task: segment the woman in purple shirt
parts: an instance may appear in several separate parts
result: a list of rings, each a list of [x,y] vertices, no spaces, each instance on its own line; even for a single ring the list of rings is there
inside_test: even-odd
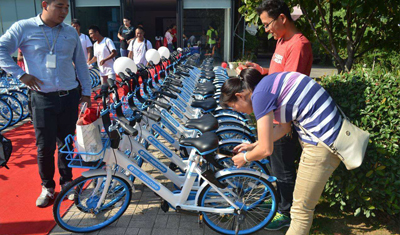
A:
[[[340,159],[321,144],[314,138],[301,131],[296,125],[300,124],[329,146],[334,142],[340,130],[342,119],[335,103],[326,91],[317,83],[306,75],[295,72],[287,72],[275,73],[264,77],[255,69],[244,69],[237,78],[232,78],[226,81],[221,89],[220,104],[224,107],[228,106],[237,111],[249,114],[254,112],[257,122],[258,142],[250,144],[241,144],[235,148],[239,153],[232,158],[237,167],[241,167],[247,162],[259,160],[271,155],[273,151],[273,143],[291,131],[291,122],[294,122],[303,150],[299,166],[293,197],[293,204],[291,208],[291,223],[287,234],[294,235],[308,234],[312,223],[314,210],[328,179],[340,163]],[[274,118],[281,124],[277,125],[273,123]]]

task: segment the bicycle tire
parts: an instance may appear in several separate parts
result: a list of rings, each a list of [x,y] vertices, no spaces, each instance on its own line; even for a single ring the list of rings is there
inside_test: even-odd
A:
[[[27,95],[24,92],[20,91],[10,91],[10,94],[17,98],[21,103],[23,107],[23,113],[22,120],[30,116],[30,113],[28,112],[29,108],[29,99]]]
[[[103,228],[114,222],[123,215],[130,203],[132,195],[132,189],[130,184],[124,179],[118,176],[112,175],[112,183],[116,180],[121,186],[118,190],[118,192],[111,192],[117,187],[109,187],[104,203],[98,212],[93,210],[96,206],[100,196],[101,196],[102,190],[96,190],[96,186],[101,184],[97,183],[95,187],[91,186],[93,180],[106,180],[106,174],[93,176],[87,178],[82,176],[81,176],[70,183],[68,187],[61,191],[54,202],[53,211],[53,215],[56,222],[63,229],[71,232],[82,233],[92,232]],[[67,201],[68,193],[74,193],[74,203],[71,207],[71,201]],[[105,220],[104,222],[99,222],[102,216],[104,216]],[[112,209],[117,206],[121,207],[115,211]],[[84,194],[87,190],[88,197],[86,199]],[[95,219],[93,223],[88,222],[91,219]],[[82,206],[77,209],[77,203]],[[115,200],[112,196],[118,196]],[[68,212],[64,214],[67,209]],[[84,221],[81,219],[85,217]]]
[[[276,191],[272,184],[264,178],[260,177],[258,173],[237,173],[233,172],[217,178],[217,180],[222,183],[229,182],[227,188],[232,191],[222,190],[225,196],[229,198],[246,211],[244,226],[249,225],[251,226],[239,228],[238,234],[249,234],[254,233],[263,228],[272,221],[276,213],[278,204],[278,199]],[[205,224],[215,231],[224,234],[235,234],[237,228],[233,226],[236,222],[236,214],[223,214],[200,212],[203,216],[203,220]],[[201,190],[197,203],[200,206],[218,208],[232,208],[230,204],[224,199],[218,199],[222,196],[212,190],[212,186],[208,185]],[[256,192],[262,192],[261,196],[250,196],[254,189],[253,187],[259,188]],[[265,207],[264,201],[271,199],[270,207]],[[252,222],[256,222],[252,227]],[[251,187],[252,189],[246,188],[247,183],[247,187]],[[216,223],[214,218],[219,221]],[[234,196],[231,192],[235,192]],[[249,180],[242,180],[246,178]],[[222,205],[215,205],[219,203]],[[206,201],[210,198],[209,202]]]
[[[0,100],[0,132],[8,127],[9,127],[13,119],[13,112],[11,106],[5,101],[1,99]]]
[[[221,140],[234,139],[238,139],[248,141],[251,143],[253,143],[256,141],[255,136],[250,133],[245,131],[229,130],[224,130],[220,131],[218,129],[216,133],[220,141]]]
[[[11,126],[15,125],[17,123],[22,120],[23,114],[24,112],[23,107],[20,101],[15,97],[11,95],[5,94],[0,94],[0,99],[1,99],[8,103],[12,109],[13,113],[13,119],[9,126]]]
[[[267,175],[271,175],[270,172],[270,171],[267,166],[259,161],[252,161],[252,162],[245,164],[244,167],[247,167],[261,172]],[[223,158],[219,158],[217,162],[226,168],[229,168],[234,166],[234,164],[231,157],[227,157]]]

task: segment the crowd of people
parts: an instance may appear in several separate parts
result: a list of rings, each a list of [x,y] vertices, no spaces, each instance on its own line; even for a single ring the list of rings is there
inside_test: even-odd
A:
[[[269,68],[265,68],[250,62],[238,67],[238,77],[229,79],[223,86],[220,104],[245,113],[254,113],[257,120],[258,142],[250,144],[241,144],[234,149],[238,153],[232,158],[236,166],[240,167],[247,162],[262,159],[270,155],[272,173],[277,179],[277,188],[280,196],[278,213],[266,229],[275,230],[288,226],[288,234],[308,234],[312,223],[314,210],[326,182],[340,162],[339,158],[327,150],[315,139],[302,132],[294,123],[301,123],[328,145],[332,144],[338,134],[342,120],[333,100],[320,85],[309,78],[313,59],[311,45],[307,38],[297,29],[291,17],[289,7],[281,0],[266,0],[256,9],[266,32],[272,34],[277,43]],[[35,17],[14,23],[0,38],[0,67],[20,80],[29,87],[32,106],[33,125],[35,129],[39,171],[42,182],[42,192],[35,203],[39,207],[46,207],[54,196],[56,186],[54,179],[55,166],[54,155],[56,148],[65,145],[64,140],[67,135],[75,133],[75,126],[78,116],[78,107],[80,102],[86,102],[90,105],[91,88],[88,69],[93,63],[97,63],[104,84],[108,78],[116,79],[113,64],[118,54],[116,47],[110,38],[104,37],[99,27],[94,25],[89,27],[87,36],[81,32],[81,24],[78,19],[72,20],[72,27],[62,22],[68,14],[69,6],[68,0],[44,0],[42,4],[42,13]],[[146,51],[152,48],[152,43],[145,38],[145,29],[141,26],[133,27],[129,18],[124,17],[123,24],[117,33],[120,40],[120,55],[129,57],[137,64],[147,65],[145,55]],[[195,36],[183,36],[189,45],[201,47],[213,55],[220,40],[215,24],[210,24],[207,31],[203,30],[201,37],[197,41]],[[72,179],[72,172],[68,165],[65,154],[58,153],[58,166],[61,188],[65,187]],[[165,44],[171,51],[177,48],[177,34],[176,25],[170,25],[164,35]],[[19,48],[18,65],[10,55]],[[299,166],[297,170],[295,161],[299,161]],[[82,91],[78,93],[78,83]]]

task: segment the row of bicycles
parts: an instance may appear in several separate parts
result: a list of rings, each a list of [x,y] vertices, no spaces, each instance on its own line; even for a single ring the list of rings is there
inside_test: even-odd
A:
[[[29,101],[28,96],[28,89],[19,79],[15,78],[8,74],[4,71],[0,69],[0,131],[1,131],[22,121],[29,117],[30,117]],[[95,88],[99,86],[101,82],[100,76],[98,68],[94,67],[89,70],[92,88]]]
[[[23,84],[17,79],[7,75],[4,71],[0,71],[1,76],[0,81],[0,132],[8,127],[16,124],[30,116],[28,105],[29,105],[28,98],[28,90],[24,84]]]
[[[187,49],[170,54],[167,48],[157,50],[149,50],[145,55],[150,64],[145,67],[135,65],[133,61],[126,57],[117,59],[114,67],[120,78],[120,81],[108,80],[108,84],[102,86],[94,98],[101,101],[101,127],[96,130],[101,138],[102,149],[97,152],[78,152],[75,136],[66,137],[66,144],[60,151],[68,154],[69,166],[89,169],[59,193],[54,203],[53,214],[58,225],[68,231],[82,233],[96,231],[109,225],[122,216],[130,203],[134,189],[134,181],[138,179],[162,198],[161,209],[166,212],[171,208],[178,212],[187,211],[199,213],[199,222],[203,222],[212,229],[222,234],[250,234],[262,229],[270,222],[276,213],[278,200],[274,185],[276,178],[269,175],[266,162],[252,162],[241,168],[236,168],[231,160],[233,147],[245,141],[250,142],[255,141],[247,115],[219,107],[218,102],[221,86],[228,77],[226,71],[220,67],[213,67],[213,58],[207,58],[200,64],[198,54],[192,54]],[[171,190],[142,169],[143,162],[147,162],[174,184],[175,190]],[[128,92],[125,96],[119,97],[118,86],[127,87]],[[158,155],[166,157],[168,164],[160,159]],[[149,151],[150,145],[159,154]],[[69,200],[73,195],[73,205]]]

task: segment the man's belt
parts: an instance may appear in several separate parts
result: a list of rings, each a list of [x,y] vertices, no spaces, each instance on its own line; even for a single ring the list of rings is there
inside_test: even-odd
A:
[[[74,92],[73,91],[78,89],[78,87],[75,88],[70,90],[66,90],[51,92],[46,93],[38,91],[32,90],[31,91],[42,95],[45,96],[56,96],[63,97],[69,95],[70,92]]]

